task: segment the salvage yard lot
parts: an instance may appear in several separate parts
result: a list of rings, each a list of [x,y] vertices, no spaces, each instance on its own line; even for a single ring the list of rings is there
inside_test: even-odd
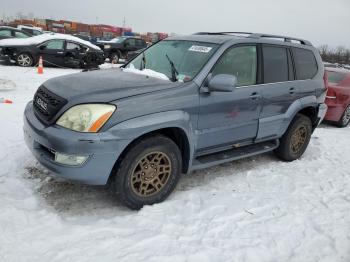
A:
[[[21,68],[14,66],[0,66],[0,97],[13,100],[14,104],[0,104],[1,138],[0,161],[0,261],[177,261],[333,261],[350,261],[350,128],[341,129],[324,125],[317,129],[304,156],[299,160],[291,163],[279,162],[272,153],[227,164],[182,176],[175,192],[164,203],[145,207],[137,212],[121,207],[105,188],[78,185],[65,182],[58,182],[47,176],[47,171],[39,165],[24,144],[22,132],[22,115],[26,103],[31,100],[38,86],[47,79],[80,71],[46,68],[44,75],[37,75],[34,68]]]

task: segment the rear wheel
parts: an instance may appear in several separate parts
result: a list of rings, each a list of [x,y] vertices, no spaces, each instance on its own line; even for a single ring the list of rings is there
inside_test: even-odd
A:
[[[309,143],[311,137],[312,131],[312,124],[310,118],[300,114],[298,114],[292,122],[286,132],[280,140],[280,145],[275,151],[276,155],[283,160],[288,161],[293,161],[301,157],[305,151]]]
[[[22,67],[29,67],[33,65],[33,59],[31,55],[27,53],[23,53],[18,55],[16,61],[17,65],[21,66]]]
[[[173,191],[179,179],[181,172],[181,154],[179,149],[175,143],[170,139],[160,135],[149,137],[141,140],[132,146],[121,161],[115,173],[115,191],[119,200],[125,205],[132,209],[139,209],[145,205],[149,205],[161,202],[166,199],[169,194]]]
[[[345,127],[349,125],[350,121],[350,104],[345,110],[340,120],[339,121],[338,123],[337,121],[337,126],[341,127]]]

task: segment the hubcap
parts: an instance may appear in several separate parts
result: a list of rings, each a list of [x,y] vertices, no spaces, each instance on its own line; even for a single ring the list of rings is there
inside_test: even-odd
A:
[[[26,67],[30,66],[32,61],[30,57],[31,56],[29,56],[25,54],[21,54],[21,56],[20,54],[17,60],[19,65],[22,66]]]
[[[144,197],[148,197],[154,195],[162,190],[167,183],[169,179],[171,172],[172,168],[171,163],[169,158],[166,154],[162,152],[157,151],[148,154],[141,158],[136,165],[131,176],[131,186],[134,193],[139,196]]]
[[[343,120],[343,122],[345,125],[349,123],[350,121],[350,106],[348,106],[344,113]]]
[[[307,129],[305,126],[301,126],[295,130],[291,138],[290,148],[291,150],[294,154],[298,154],[302,149],[306,141],[307,137]]]

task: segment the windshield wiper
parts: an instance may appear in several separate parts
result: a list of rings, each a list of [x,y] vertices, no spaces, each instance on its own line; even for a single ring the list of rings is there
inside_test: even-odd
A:
[[[172,76],[171,80],[172,82],[176,82],[178,79],[177,80],[177,75],[179,75],[179,74],[173,62],[166,53],[166,58],[167,58],[171,66]]]
[[[145,52],[142,52],[142,57],[140,65],[140,69],[138,70],[144,70],[146,67],[146,63]]]

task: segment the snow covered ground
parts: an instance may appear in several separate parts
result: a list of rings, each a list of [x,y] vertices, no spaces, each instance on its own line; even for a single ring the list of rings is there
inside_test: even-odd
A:
[[[0,97],[14,100],[14,104],[0,104],[0,261],[129,261],[193,262],[222,261],[306,261],[350,261],[350,128],[340,129],[323,125],[313,135],[310,146],[302,159],[291,163],[280,162],[272,154],[268,154],[231,163],[183,176],[176,190],[164,203],[145,207],[137,212],[119,206],[112,195],[103,188],[86,186],[54,181],[46,175],[47,171],[38,164],[25,146],[22,136],[22,114],[26,103],[31,100],[37,87],[45,80],[57,76],[79,71],[45,68],[45,75],[37,75],[34,69],[26,69],[13,66],[0,66]]]

